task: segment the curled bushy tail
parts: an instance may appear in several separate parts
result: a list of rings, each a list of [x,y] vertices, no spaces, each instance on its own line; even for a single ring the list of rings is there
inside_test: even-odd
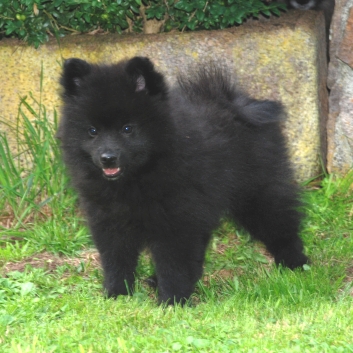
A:
[[[223,68],[212,62],[201,66],[189,68],[187,72],[178,76],[178,82],[182,90],[191,100],[200,99],[210,101],[216,101],[222,99],[229,101],[232,101],[236,96],[235,88],[230,75]]]
[[[276,123],[282,120],[285,114],[281,103],[273,101],[267,100],[256,100],[244,95],[238,95],[236,99],[233,102],[233,107],[238,113],[237,118],[245,121],[254,125],[259,125],[272,123]]]
[[[178,77],[178,82],[181,89],[188,98],[195,103],[202,104],[202,102],[213,102],[218,104],[220,108],[230,110],[234,114],[234,118],[253,125],[259,125],[273,123],[282,120],[284,113],[282,105],[278,102],[267,100],[257,100],[250,97],[235,88],[235,81],[229,71],[212,62],[203,66],[191,69],[186,73]]]

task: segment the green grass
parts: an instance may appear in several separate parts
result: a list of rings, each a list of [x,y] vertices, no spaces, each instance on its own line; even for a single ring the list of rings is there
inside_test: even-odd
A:
[[[328,174],[320,183],[309,185],[304,193],[306,218],[303,225],[302,236],[312,263],[302,272],[276,268],[261,245],[252,241],[231,223],[225,221],[215,233],[206,258],[204,278],[200,281],[188,307],[163,308],[156,305],[155,293],[142,282],[153,270],[147,255],[142,256],[138,269],[134,295],[113,300],[103,300],[101,288],[102,275],[91,249],[92,245],[88,232],[77,208],[77,200],[68,183],[55,136],[57,125],[56,114],[50,119],[42,103],[31,97],[21,100],[18,119],[11,128],[17,137],[15,152],[11,152],[7,137],[0,134],[0,284],[0,351],[6,353],[93,352],[353,352],[353,189],[353,172],[342,179]]]
[[[44,106],[32,96],[23,98],[19,106],[18,117],[14,124],[9,126],[16,138],[16,142],[13,148],[16,152],[12,152],[6,134],[0,134],[0,211],[0,222],[6,229],[2,234],[1,240],[6,242],[6,247],[17,247],[16,240],[27,241],[26,253],[46,250],[58,253],[71,254],[82,248],[83,242],[88,242],[89,236],[75,210],[76,196],[68,186],[68,178],[61,162],[60,153],[55,135],[58,121],[56,111],[50,120]],[[9,256],[5,255],[5,259],[10,260]],[[31,105],[26,101],[31,100]]]

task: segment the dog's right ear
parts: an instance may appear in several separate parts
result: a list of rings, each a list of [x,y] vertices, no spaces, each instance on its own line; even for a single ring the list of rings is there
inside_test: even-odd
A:
[[[127,62],[126,67],[126,71],[130,77],[135,87],[135,92],[145,92],[148,94],[153,95],[161,93],[165,93],[167,89],[165,84],[163,75],[155,70],[152,62],[146,57],[134,57]]]
[[[64,63],[63,71],[60,82],[64,89],[64,94],[69,96],[73,96],[77,94],[83,78],[90,73],[91,69],[91,65],[85,61],[80,59],[74,58],[66,59]]]

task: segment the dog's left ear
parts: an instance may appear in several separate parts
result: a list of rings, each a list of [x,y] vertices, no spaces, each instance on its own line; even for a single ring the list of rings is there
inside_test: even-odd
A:
[[[134,57],[127,62],[126,67],[126,71],[131,78],[132,81],[135,86],[135,91],[138,92],[144,91],[150,95],[154,95],[166,92],[166,87],[163,75],[155,70],[152,62],[146,57]]]
[[[83,60],[75,58],[71,58],[64,61],[63,71],[60,82],[64,88],[65,94],[69,96],[73,96],[78,95],[81,84],[84,77],[90,73],[92,68],[90,64]]]

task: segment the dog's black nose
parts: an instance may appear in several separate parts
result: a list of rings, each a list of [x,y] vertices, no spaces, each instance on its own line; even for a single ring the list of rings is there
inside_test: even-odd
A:
[[[117,156],[115,154],[106,152],[108,153],[103,153],[100,158],[102,164],[105,165],[110,165],[114,163],[117,159]]]

